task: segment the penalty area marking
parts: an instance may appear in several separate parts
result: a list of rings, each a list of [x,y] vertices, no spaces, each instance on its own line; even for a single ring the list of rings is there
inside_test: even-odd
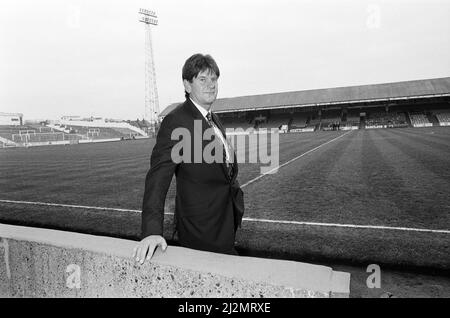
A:
[[[243,221],[249,222],[270,223],[281,224],[304,225],[311,226],[334,227],[346,228],[367,229],[396,230],[395,231],[424,232],[433,233],[450,234],[450,230],[442,230],[422,229],[418,228],[396,227],[382,226],[362,225],[346,224],[324,223],[309,222],[293,221],[277,220],[263,219],[247,218],[243,218]],[[0,199],[0,202],[6,203],[19,204],[38,205],[84,209],[101,210],[123,212],[128,212],[141,213],[140,210],[114,208],[102,207],[88,206],[74,205],[51,203],[39,202],[23,201],[5,200]],[[173,215],[173,213],[165,213],[165,215]]]
[[[352,132],[351,130],[347,132],[320,145],[312,149],[311,149],[304,153],[288,161],[283,164],[276,167],[263,174],[261,174],[257,177],[241,185],[241,189],[269,174],[272,174],[272,172],[276,171],[280,168],[291,163],[296,160],[320,148],[325,145],[343,137]]]

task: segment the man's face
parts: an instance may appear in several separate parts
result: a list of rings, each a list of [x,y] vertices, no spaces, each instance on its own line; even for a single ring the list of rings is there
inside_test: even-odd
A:
[[[218,92],[218,79],[214,72],[210,70],[206,70],[199,73],[198,76],[193,78],[191,82],[185,80],[183,81],[185,89],[189,94],[191,99],[201,106],[208,110],[216,99]]]

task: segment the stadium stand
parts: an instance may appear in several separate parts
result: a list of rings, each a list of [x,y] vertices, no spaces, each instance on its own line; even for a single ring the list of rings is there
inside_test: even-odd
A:
[[[123,139],[128,138],[133,138],[131,137],[137,134],[128,129],[124,128],[118,128],[94,127],[72,126],[67,126],[67,128],[70,132],[70,133],[79,135],[83,136],[88,139],[110,139],[119,138]]]
[[[428,120],[432,125],[433,126],[440,126],[439,122],[436,116],[433,112],[427,111],[425,112]]]
[[[66,125],[57,123],[57,124],[40,125],[0,126],[0,136],[2,143],[2,148],[9,146],[18,146],[41,145],[50,144],[77,143],[81,140],[108,140],[133,139],[140,138],[139,129],[133,130],[135,128],[130,125],[129,128],[119,127],[89,127]]]
[[[136,127],[142,129],[146,126],[142,120],[142,122],[138,120],[134,121],[128,120],[127,123]]]
[[[309,129],[317,130],[319,127],[321,122],[320,118],[319,118],[315,117],[317,118],[313,118],[307,123],[307,127],[305,128],[311,128]]]
[[[397,113],[392,113],[390,114],[390,118],[388,118],[388,127],[399,128],[404,127],[408,127],[408,125],[405,113],[404,112],[401,112]]]
[[[225,116],[219,115],[221,121],[224,128],[241,128],[244,130],[246,130],[255,126],[253,118],[239,117],[235,117]]]
[[[322,130],[327,130],[336,129],[336,127],[340,126],[341,120],[341,116],[342,110],[340,109],[334,109],[332,110],[328,110],[322,111],[321,117],[321,121],[320,125]]]
[[[358,116],[349,116],[347,115],[345,119],[340,124],[339,128],[342,130],[348,130],[355,129],[359,129],[360,125],[360,117]]]
[[[32,126],[27,126],[0,126],[0,136],[18,145],[25,145],[31,143],[46,143],[62,141],[78,140],[82,138],[82,137],[65,133],[60,131],[54,130],[48,127]]]
[[[413,127],[428,127],[432,126],[432,125],[425,114],[421,112],[419,113],[409,113],[410,120]]]
[[[28,132],[30,133],[14,134],[13,137],[13,141],[17,143],[43,142],[47,142],[60,141],[66,140],[64,136],[64,133],[60,132],[54,133],[34,133]]]
[[[145,119],[141,120],[137,119],[138,120],[132,121],[131,120],[125,121],[130,125],[142,130],[143,131],[148,132],[149,129],[151,125],[148,121],[144,120]]]
[[[4,148],[15,147],[17,146],[16,143],[15,143],[8,139],[1,137],[0,138],[0,148]]]
[[[137,136],[139,136],[139,134],[127,128],[122,128],[116,127],[118,128],[109,128],[111,129],[122,135],[122,137],[127,138],[133,138]],[[140,129],[142,129],[141,127]]]
[[[277,114],[291,112],[291,118],[289,123],[289,130],[303,132],[303,127],[317,129],[326,128],[333,124],[340,123],[340,127],[353,129],[357,127],[361,129],[377,127],[381,128],[413,126],[407,112],[422,112],[428,116],[428,120],[423,122],[436,126],[447,120],[445,114],[439,115],[439,120],[436,115],[429,116],[433,109],[445,109],[446,113],[450,113],[450,77],[377,84],[375,84],[306,90],[222,98],[215,101],[214,110],[223,120],[226,127],[272,127],[284,123],[283,119],[277,120]],[[181,103],[174,103],[167,106],[160,114],[161,119]],[[261,115],[267,118],[261,120],[256,120]],[[319,117],[318,112],[323,112]]]
[[[346,120],[346,124],[350,126],[359,126],[360,122],[360,116],[358,115],[347,115]]]
[[[297,112],[292,114],[292,120],[290,125],[290,129],[305,128],[306,128],[309,118],[310,120],[311,114],[309,113]]]
[[[440,126],[450,126],[450,111],[445,110],[441,111],[436,111],[435,114]]]
[[[47,133],[54,132],[54,130],[53,128],[42,125],[36,125],[31,124],[27,126],[39,133]]]
[[[346,113],[343,114],[342,122],[341,127],[345,128],[350,129],[360,128],[361,122],[360,116],[361,110],[359,109],[348,109]]]
[[[280,128],[284,125],[288,125],[291,120],[291,114],[287,113],[283,113],[281,114],[274,114],[272,115],[264,121],[259,124],[258,124],[256,128],[260,129],[261,128],[271,129],[272,128]]]
[[[408,127],[407,119],[403,112],[388,112],[382,111],[384,112],[372,112],[368,113],[368,118],[367,116],[366,121],[365,128],[393,128]]]
[[[386,120],[387,122],[386,113],[374,112],[370,112],[372,113],[369,113],[366,119],[366,128],[386,128],[385,126]]]
[[[332,110],[323,110],[320,117],[317,112],[273,113],[268,116],[260,114],[256,115],[255,114],[238,117],[233,117],[229,115],[221,115],[220,118],[225,128],[234,128],[241,127],[245,129],[253,127],[254,129],[264,128],[268,129],[273,128],[278,128],[282,125],[288,125],[290,131],[305,131],[305,129],[310,129],[314,130],[318,129],[327,130],[338,129],[347,130],[360,128],[361,122],[359,111],[350,111],[344,114],[342,109],[334,109]],[[367,128],[388,128],[409,127],[405,113],[396,111],[390,112],[383,110],[378,110],[369,112],[366,121]]]
[[[27,126],[24,125],[20,126],[0,126],[0,137],[2,137],[12,141],[13,139],[13,135],[18,134],[34,133],[36,132],[34,128]]]

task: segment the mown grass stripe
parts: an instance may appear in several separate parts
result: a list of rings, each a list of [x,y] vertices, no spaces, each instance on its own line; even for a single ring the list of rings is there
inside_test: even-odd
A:
[[[312,149],[311,149],[292,159],[283,164],[276,167],[263,174],[261,174],[255,178],[254,178],[240,186],[243,188],[267,175],[269,175],[281,168],[310,153],[328,144],[345,136],[351,132],[352,131],[348,131],[348,132],[343,134],[324,143]]]

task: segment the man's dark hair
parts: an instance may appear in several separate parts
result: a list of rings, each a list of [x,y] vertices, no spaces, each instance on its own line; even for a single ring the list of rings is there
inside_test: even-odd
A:
[[[187,59],[183,67],[182,72],[182,79],[188,81],[192,83],[193,78],[197,77],[199,73],[208,70],[213,73],[218,77],[220,76],[220,71],[214,59],[209,55],[204,55],[199,53],[193,55]],[[190,94],[185,91],[185,97],[188,98]]]

